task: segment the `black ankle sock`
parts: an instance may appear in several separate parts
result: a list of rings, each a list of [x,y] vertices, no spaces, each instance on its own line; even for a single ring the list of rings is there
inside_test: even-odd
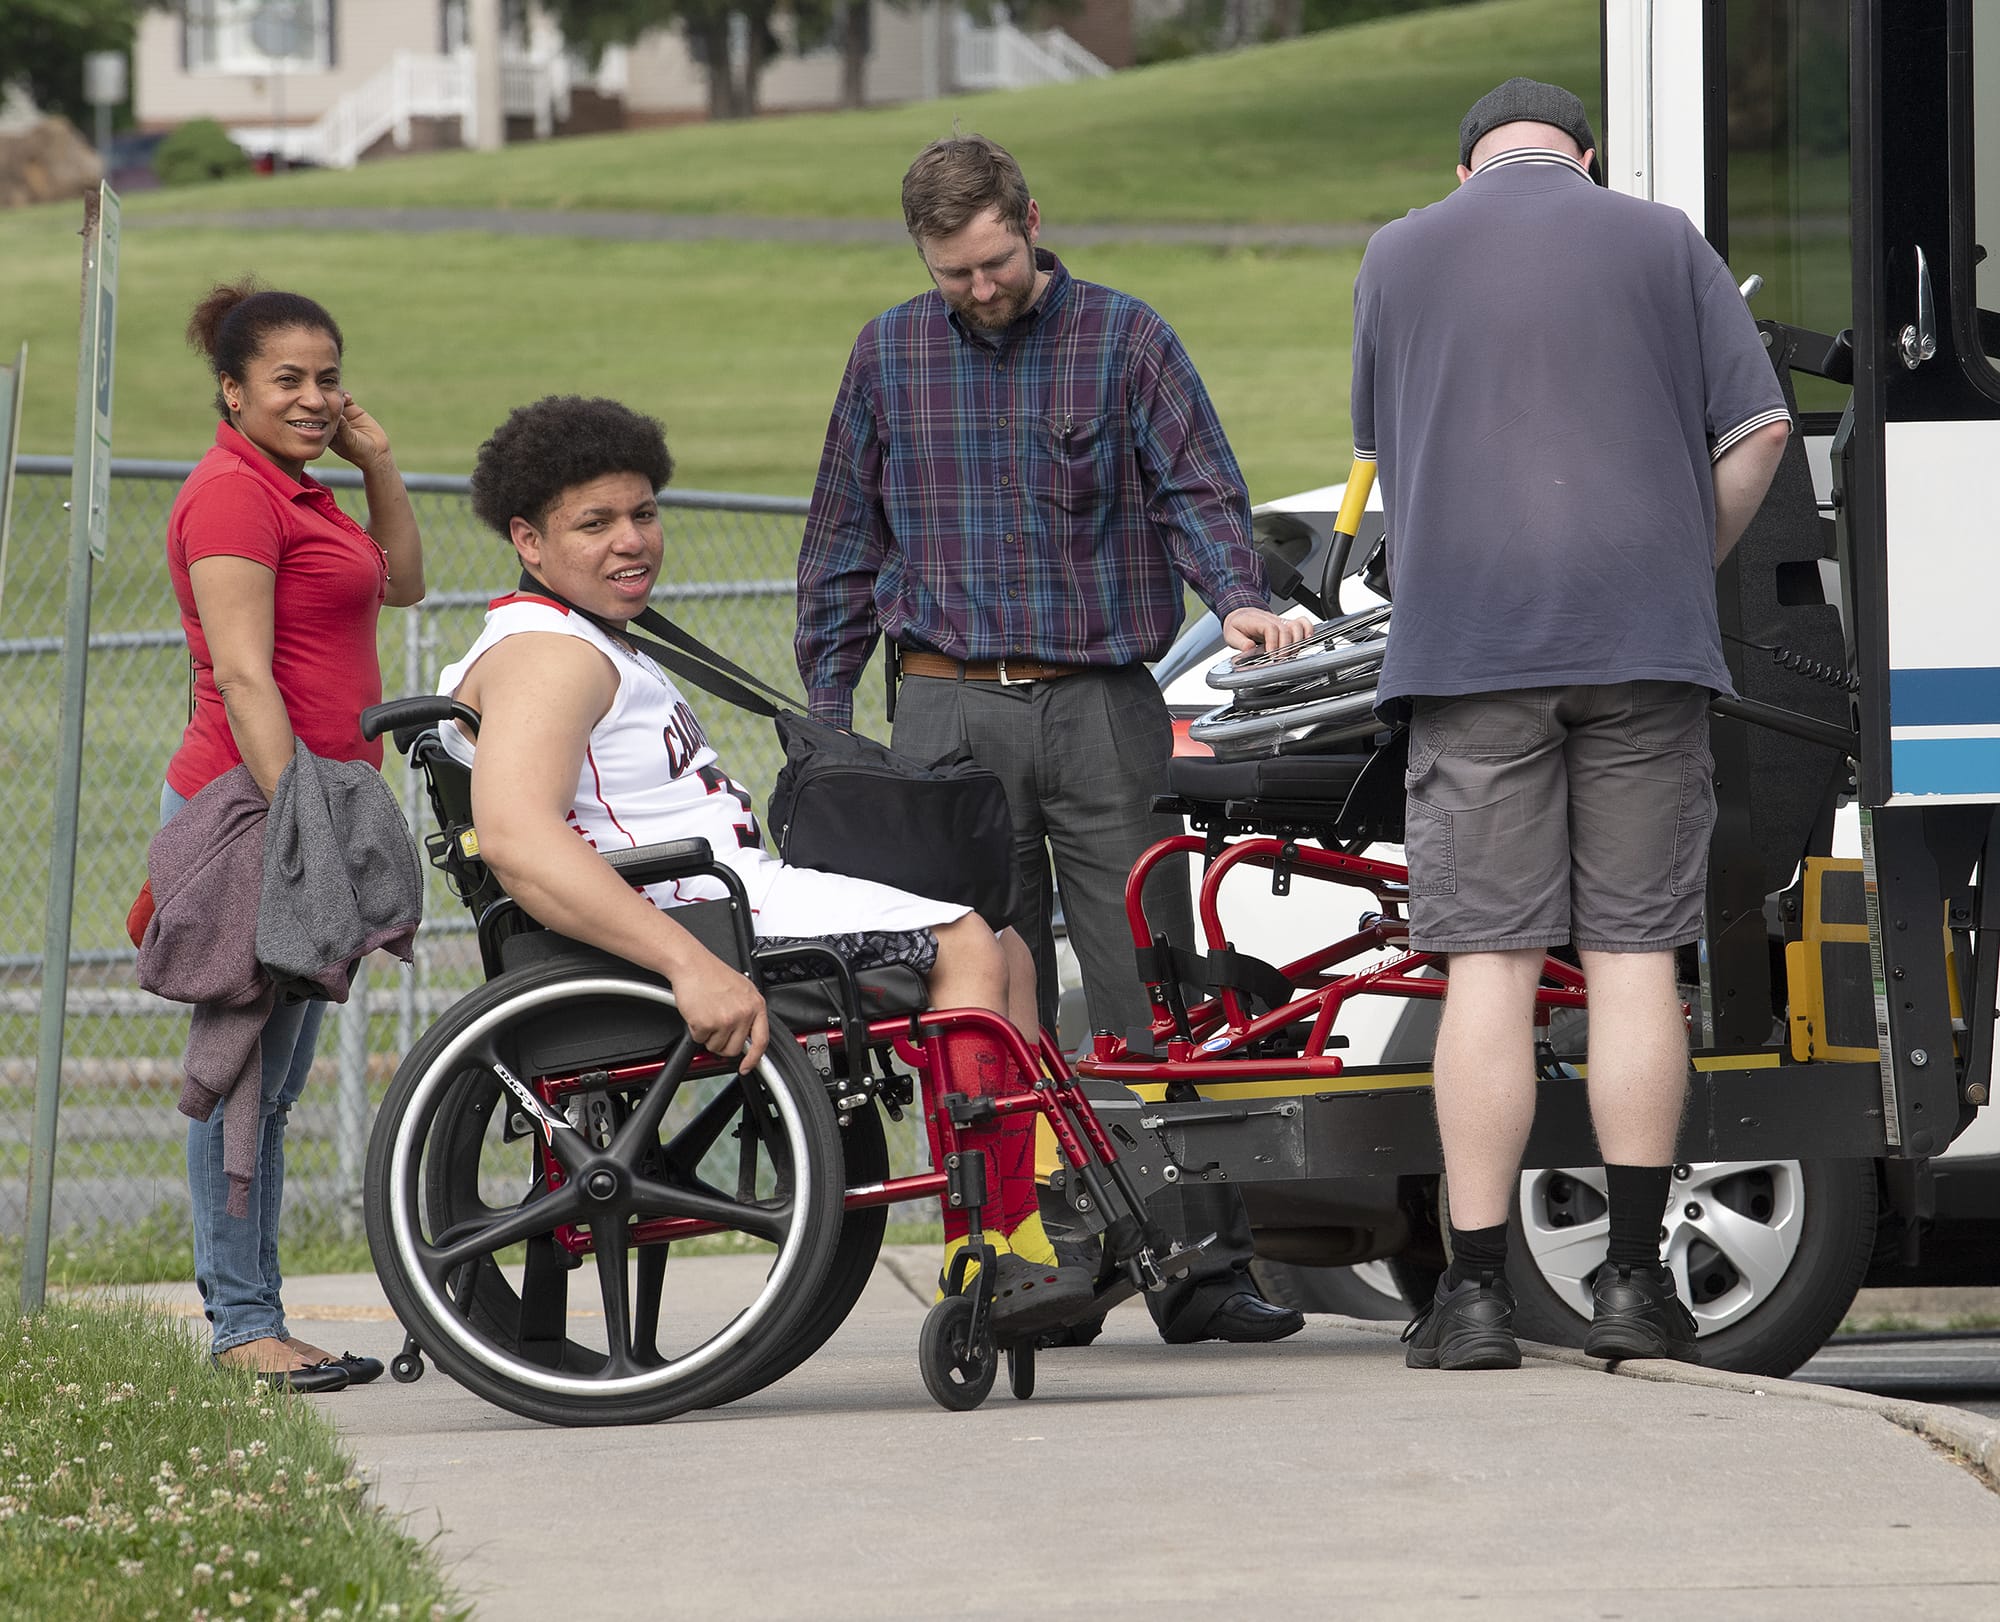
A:
[[[1609,1211],[1609,1261],[1617,1266],[1659,1268],[1662,1220],[1671,1185],[1671,1166],[1605,1165]]]
[[[1505,1271],[1507,1230],[1505,1224],[1465,1231],[1452,1225],[1450,1235],[1453,1258],[1446,1276],[1446,1288],[1453,1288],[1466,1280],[1486,1273],[1498,1279]]]

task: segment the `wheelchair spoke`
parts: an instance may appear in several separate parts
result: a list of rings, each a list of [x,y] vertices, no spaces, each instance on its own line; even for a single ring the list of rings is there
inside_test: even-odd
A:
[[[572,1190],[566,1188],[544,1197],[539,1197],[483,1222],[475,1218],[453,1224],[451,1242],[421,1248],[421,1260],[426,1272],[439,1281],[460,1265],[490,1256],[496,1251],[551,1231],[555,1227],[576,1220],[582,1201]]]
[[[748,1096],[741,1080],[728,1082],[661,1146],[666,1164],[683,1175],[691,1176],[703,1159],[715,1146],[732,1122],[749,1114]]]
[[[659,1127],[679,1091],[696,1049],[691,1037],[684,1033],[666,1057],[660,1074],[646,1089],[626,1121],[618,1130],[612,1152],[629,1163],[645,1148],[657,1142]]]
[[[627,1263],[631,1248],[622,1216],[593,1225],[592,1234],[601,1296],[608,1357],[605,1373],[614,1379],[634,1372],[639,1365],[633,1359],[632,1345],[631,1293],[627,1276]]]
[[[751,1203],[732,1200],[694,1188],[667,1184],[653,1179],[635,1178],[632,1189],[637,1209],[645,1217],[669,1216],[711,1221],[724,1228],[747,1233],[775,1244],[782,1243],[790,1229],[794,1210],[790,1198],[775,1201]]]
[[[500,1090],[499,1108],[526,1118],[530,1134],[545,1145],[545,1152],[571,1176],[591,1151],[589,1144],[556,1107],[538,1099],[539,1108],[545,1112],[550,1131],[501,1079],[503,1072],[526,1084],[528,1068],[513,1042],[506,1042],[507,1051],[502,1051],[502,1034],[496,1033],[473,1047],[469,1056],[491,1074]]]
[[[664,1294],[664,1282],[669,1250],[667,1245],[652,1245],[639,1248],[636,1259],[638,1289],[634,1315],[633,1352],[636,1361],[645,1366],[658,1366],[667,1361],[658,1348],[658,1333]]]

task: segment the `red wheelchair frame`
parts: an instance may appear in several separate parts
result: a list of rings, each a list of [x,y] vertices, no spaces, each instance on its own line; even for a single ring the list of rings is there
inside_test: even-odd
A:
[[[1147,851],[1126,881],[1127,921],[1154,1015],[1149,1040],[1103,1037],[1073,1066],[1045,1031],[1033,1046],[999,1014],[911,1006],[904,991],[865,1013],[854,973],[824,947],[754,948],[745,900],[727,914],[752,972],[801,953],[830,958],[841,972],[813,993],[840,1009],[741,1084],[731,1062],[702,1054],[685,1035],[633,1042],[634,1011],[671,999],[671,987],[553,936],[555,955],[535,966],[505,966],[501,914],[514,906],[475,859],[468,799],[440,791],[447,764],[405,740],[409,723],[440,719],[439,700],[407,700],[370,714],[377,731],[392,726],[428,774],[441,829],[431,848],[474,910],[490,980],[433,1026],[399,1069],[370,1140],[368,1225],[385,1285],[411,1333],[394,1374],[416,1379],[425,1348],[488,1398],[532,1417],[581,1424],[653,1419],[745,1395],[796,1366],[835,1330],[858,1296],[879,1241],[856,1222],[888,1205],[934,1198],[965,1211],[971,1232],[919,1341],[924,1384],[946,1408],[973,1408],[990,1392],[1003,1351],[1017,1398],[1034,1390],[1034,1338],[994,1333],[986,1260],[984,1155],[966,1153],[966,1130],[1031,1111],[1047,1120],[1063,1163],[1068,1203],[1104,1241],[1091,1317],[1132,1291],[1161,1288],[1188,1258],[1149,1215],[1129,1149],[1149,1127],[1135,1116],[1123,1158],[1084,1084],[1165,1085],[1187,1098],[1207,1083],[1298,1081],[1302,1093],[1343,1072],[1338,1016],[1355,996],[1442,997],[1437,957],[1407,949],[1407,874],[1401,866],[1262,832],[1229,839],[1172,836]],[[727,1330],[712,1342],[714,1368],[632,1395],[666,1359],[655,1348],[668,1248],[731,1230],[777,1233],[782,1225],[745,1193],[719,1198],[677,1139],[661,1135],[665,1099],[690,1082],[714,1087],[756,1153],[775,1098],[850,1126],[862,1113],[919,1100],[940,1141],[940,1166],[904,1176],[853,1176],[851,1142],[825,1127],[832,1175],[809,1177],[822,1204],[796,1214],[798,1303],[765,1308],[762,1338],[729,1364]],[[1248,972],[1223,931],[1219,891],[1244,868],[1365,888],[1381,907],[1350,934],[1293,962]],[[1191,960],[1152,932],[1141,897],[1149,873],[1206,851],[1197,909],[1213,994],[1190,1005],[1180,994]],[[481,1185],[484,1125],[459,1122],[465,1109],[514,1116],[517,1137],[534,1134],[532,1171],[514,1206],[492,1206]],[[999,1097],[971,1098],[948,1087],[947,1034],[978,1029],[1035,1082]],[[566,1341],[560,1273],[593,1258],[618,1334],[601,1353]],[[701,848],[621,852],[610,858],[636,884],[662,877],[648,862],[734,879]],[[1582,975],[1551,958],[1537,1013],[1584,1004]],[[518,1291],[494,1269],[497,1255],[527,1241],[532,1259]],[[596,1009],[572,1034],[552,1010],[571,987]],[[1164,1139],[1137,1170],[1164,1185],[1180,1173]],[[550,1375],[527,1349],[553,1334],[559,1353]],[[446,1167],[421,1186],[417,1165],[442,1146]],[[500,1059],[516,1039],[537,1051],[537,1062]],[[624,1279],[627,1260],[638,1264],[637,1296]],[[892,1059],[915,1075],[914,1088],[894,1075]],[[707,1154],[721,1132],[714,1127],[695,1146]],[[552,1020],[565,1040],[540,1040]]]

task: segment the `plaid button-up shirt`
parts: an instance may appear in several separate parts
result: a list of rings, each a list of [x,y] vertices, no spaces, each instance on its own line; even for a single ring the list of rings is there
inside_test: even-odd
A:
[[[1112,667],[1160,657],[1183,622],[1182,578],[1220,615],[1268,601],[1240,471],[1195,368],[1169,326],[1141,300],[1071,277],[1048,252],[1036,260],[1052,276],[1036,306],[996,337],[965,326],[934,290],[872,319],[858,337],[834,404],[799,559],[796,657],[814,715],[844,723],[851,718],[852,691],[882,630],[896,643],[974,661],[1015,658]]]

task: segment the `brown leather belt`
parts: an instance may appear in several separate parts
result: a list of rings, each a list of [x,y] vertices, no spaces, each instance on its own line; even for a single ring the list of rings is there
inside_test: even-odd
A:
[[[904,648],[898,653],[902,674],[955,680],[960,679],[1009,685],[1056,679],[1084,672],[1095,667],[1055,664],[1027,658],[1013,658],[996,661],[962,662],[931,651]]]

